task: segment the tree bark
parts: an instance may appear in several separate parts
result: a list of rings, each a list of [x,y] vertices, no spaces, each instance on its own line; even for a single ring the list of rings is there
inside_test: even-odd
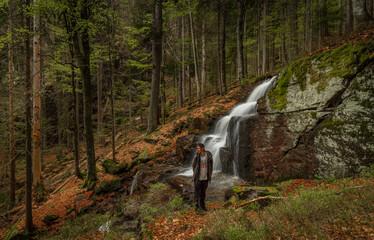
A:
[[[248,66],[247,68],[248,62],[248,55],[247,57],[248,51],[248,45],[244,46],[243,67],[244,77],[247,77],[248,75]],[[243,45],[247,40],[247,11],[245,11],[244,14],[244,24],[243,29],[244,27],[243,38]]]
[[[158,123],[158,111],[160,79],[160,72],[162,56],[162,0],[154,0],[153,29],[154,33],[152,41],[152,61],[153,65],[152,70],[152,77],[151,96],[149,108],[148,127],[147,132],[150,133],[154,131],[157,127]]]
[[[184,22],[183,21],[183,17],[181,17],[180,22],[180,34],[179,34],[182,40],[182,42],[179,47],[180,47],[179,61],[180,63],[179,71],[178,86],[178,107],[182,107],[183,105],[183,90],[184,80],[183,82],[184,76],[183,77],[184,73],[184,42],[183,44],[184,39],[184,35],[183,30],[184,32],[183,26]]]
[[[194,60],[195,76],[195,81],[197,88],[197,94],[196,92],[197,99],[200,99],[201,91],[200,86],[201,88],[199,75],[200,74],[199,69],[198,57],[197,48],[197,42],[195,34],[194,26],[194,22],[192,14],[192,8],[191,10],[190,0],[188,0],[189,13],[190,25],[191,36],[193,53]]]
[[[369,14],[373,19],[374,16],[374,11],[373,13],[374,6],[373,8],[374,2],[374,0],[367,0],[367,10]]]
[[[26,147],[25,151],[26,163],[26,179],[25,202],[26,207],[25,214],[25,232],[30,235],[33,231],[32,214],[32,186],[33,182],[32,169],[32,128],[31,124],[32,120],[32,115],[31,86],[31,68],[30,64],[31,60],[30,37],[27,32],[26,35],[24,45],[24,55],[25,77],[25,105],[26,107],[25,112],[26,134],[25,132],[26,140]],[[26,30],[30,31],[31,20],[29,14],[24,14],[24,24]],[[24,9],[28,9],[30,4],[30,0],[26,0]]]
[[[237,0],[237,12],[238,10],[237,17],[237,24],[236,28],[237,42],[237,76],[239,84],[241,84],[244,77],[244,66],[243,47],[243,43],[244,25],[244,21],[245,9],[244,2],[241,0]]]
[[[63,96],[60,76],[57,76],[56,79],[56,89],[55,89],[57,97],[56,102],[57,100],[57,118],[58,122],[57,127],[58,141],[57,158],[58,160],[62,160],[63,156],[63,124],[64,126],[63,121],[63,106],[62,108],[63,102]]]
[[[64,17],[66,30],[68,35],[69,35],[69,50],[71,58],[71,79],[72,93],[73,99],[71,109],[72,109],[73,131],[73,141],[74,163],[74,169],[76,177],[82,179],[82,175],[80,171],[79,164],[79,94],[77,90],[76,92],[76,89],[79,85],[78,80],[75,79],[75,72],[74,61],[75,63],[74,47],[72,42],[73,40],[72,38],[71,23],[67,17],[65,12]]]
[[[262,73],[265,74],[269,69],[269,53],[267,35],[267,24],[268,6],[268,0],[264,0],[263,15],[263,35],[262,40],[263,54],[262,69]]]
[[[103,139],[103,106],[102,102],[103,82],[103,62],[100,62],[98,65],[98,70],[96,75],[97,85],[97,135],[100,143]],[[111,61],[110,58],[109,61]]]
[[[220,9],[221,21],[220,25],[221,29],[220,33],[221,35],[220,42],[220,46],[219,48],[221,53],[220,54],[220,70],[221,68],[220,77],[220,81],[222,92],[219,94],[223,95],[225,94],[227,90],[226,79],[226,50],[225,52],[226,36],[225,26],[226,16],[226,0],[220,0]]]
[[[83,82],[83,95],[84,117],[84,123],[85,137],[87,160],[87,177],[84,186],[89,188],[89,189],[93,187],[97,179],[96,166],[95,152],[94,143],[92,121],[92,107],[91,84],[90,61],[90,48],[88,31],[87,26],[82,27],[78,30],[80,35],[78,38],[78,33],[76,30],[73,35],[73,41],[75,54],[77,57],[77,62],[80,69],[81,75]],[[88,6],[88,0],[82,0],[82,4],[81,4],[79,9],[80,19],[87,21],[89,19]],[[72,24],[73,30],[77,25],[76,20],[72,20]]]
[[[291,16],[290,14],[291,20],[291,31],[290,35],[291,47],[291,54],[289,54],[289,58],[291,59],[295,59],[298,57],[299,51],[299,47],[298,28],[298,8],[299,0],[295,0],[290,3]]]
[[[338,32],[340,38],[343,34],[343,21],[342,17],[343,15],[342,0],[339,0],[338,4],[339,8],[339,19]]]
[[[182,47],[182,62],[181,66],[182,70],[182,81],[181,85],[182,95],[182,106],[186,95],[185,82],[185,75],[186,77],[185,68],[185,31],[184,26],[185,28],[184,16],[182,16],[181,21],[182,21],[181,25],[182,25],[181,29]]]
[[[114,39],[114,35],[113,31],[112,26],[110,26],[111,30],[111,32],[110,30],[112,36],[110,40],[108,41],[109,49],[109,68],[110,88],[110,94],[111,114],[111,130],[112,150],[112,159],[114,163],[116,161],[116,157],[115,138],[115,121],[114,102],[114,85],[113,66],[111,53],[112,49],[112,44],[111,39]]]
[[[305,52],[307,52],[308,53],[312,51],[312,3],[311,1],[313,0],[306,0],[306,4],[305,23],[305,48],[304,46]],[[284,15],[284,12],[283,13]]]
[[[350,35],[353,31],[353,21],[352,4],[352,0],[345,0],[345,34],[346,36]]]
[[[38,16],[34,15],[34,26],[33,49],[33,176],[34,192],[36,197],[35,200],[37,202],[42,202],[45,196],[45,189],[43,185],[41,174],[41,110],[41,69],[40,46],[40,20]]]
[[[206,26],[205,19],[203,16],[202,23],[202,64],[201,79],[202,77],[201,91],[203,96],[206,96],[206,80],[207,78],[206,63],[207,58],[206,53]]]
[[[369,23],[372,19],[370,15],[367,10],[366,1],[367,0],[354,0],[353,2],[352,0],[353,18],[353,28],[354,32],[357,32],[364,29]]]
[[[9,49],[8,51],[9,63],[9,117],[10,143],[9,150],[10,156],[9,155],[10,163],[10,191],[10,201],[12,206],[14,206],[15,202],[16,181],[15,174],[16,169],[15,156],[15,147],[14,124],[14,80],[13,76],[14,72],[13,46],[13,12],[14,10],[12,0],[9,4],[9,23],[8,30],[10,34],[10,41],[8,45]]]
[[[286,9],[285,2],[282,0],[280,12],[282,25],[283,31],[281,31],[281,53],[282,65],[284,66],[287,64],[288,60],[286,47],[286,43],[285,28],[287,23],[286,22],[286,16],[285,11]],[[306,1],[310,1],[312,0],[308,0]]]
[[[257,51],[256,72],[256,76],[257,76],[261,75],[262,71],[261,62],[261,21],[260,4],[260,0],[257,0],[256,3],[257,12],[256,16],[257,22]]]
[[[218,47],[217,48],[218,52],[218,57],[217,61],[218,65],[218,78],[219,94],[222,95],[223,95],[223,90],[222,81],[221,77],[222,77],[221,71],[222,73],[221,64],[221,53],[222,55],[221,48],[221,23],[222,25],[221,14],[222,10],[221,9],[221,0],[217,0],[217,43]]]

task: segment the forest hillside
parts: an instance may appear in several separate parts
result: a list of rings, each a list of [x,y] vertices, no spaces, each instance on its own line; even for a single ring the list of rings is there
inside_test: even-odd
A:
[[[0,157],[3,164],[0,173],[0,237],[6,239],[299,239],[368,239],[373,238],[374,162],[373,82],[374,70],[373,0],[328,0],[202,1],[196,0],[162,1],[107,0],[102,2],[59,0],[16,0],[0,2]],[[203,143],[213,158],[213,173],[206,197],[208,210],[194,209],[194,185],[191,161],[196,152],[197,143]]]

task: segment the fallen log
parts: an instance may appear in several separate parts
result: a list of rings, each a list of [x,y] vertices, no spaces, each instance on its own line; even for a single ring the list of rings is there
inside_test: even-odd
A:
[[[238,205],[234,205],[235,210],[236,209],[250,204],[261,200],[268,199],[284,199],[287,197],[283,197],[267,196],[263,196],[265,197],[260,197],[256,198],[244,203]]]

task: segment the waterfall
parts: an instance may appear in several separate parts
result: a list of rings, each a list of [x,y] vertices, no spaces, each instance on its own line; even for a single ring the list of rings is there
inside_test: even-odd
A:
[[[263,96],[264,96],[266,92],[270,90],[276,79],[276,75],[270,79],[265,80],[263,83],[256,87],[247,99],[245,103],[240,104],[236,106],[230,111],[228,115],[221,117],[215,126],[213,133],[214,134],[204,135],[198,140],[205,145],[205,149],[211,152],[213,156],[214,162],[213,171],[222,171],[222,163],[220,157],[220,148],[228,146],[228,127],[231,119],[235,117],[239,117],[239,118],[234,127],[234,132],[232,137],[237,141],[239,137],[239,123],[242,118],[246,118],[257,114],[257,100]],[[238,176],[238,171],[237,166],[234,159],[233,171],[234,175]]]
[[[235,151],[232,154],[232,161],[233,165],[230,170],[235,176],[239,176],[238,162],[237,155],[238,157],[240,135],[239,128],[239,124],[250,117],[257,115],[257,100],[266,94],[274,84],[276,80],[276,76],[266,80],[261,84],[255,88],[245,102],[236,106],[230,111],[228,115],[221,117],[216,124],[212,134],[202,135],[198,141],[205,145],[205,149],[213,154],[213,168],[214,172],[222,172],[222,163],[220,157],[220,150],[229,147]],[[179,175],[192,176],[192,169],[190,168],[187,170]],[[229,126],[232,129],[231,134],[233,135],[228,136],[229,131],[228,130]]]

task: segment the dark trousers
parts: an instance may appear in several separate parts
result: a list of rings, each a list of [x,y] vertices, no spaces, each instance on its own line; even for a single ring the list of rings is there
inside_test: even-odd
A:
[[[197,180],[199,181],[195,182],[195,189],[194,196],[195,204],[196,208],[201,207],[201,208],[205,208],[205,202],[206,190],[208,186],[208,180]]]

